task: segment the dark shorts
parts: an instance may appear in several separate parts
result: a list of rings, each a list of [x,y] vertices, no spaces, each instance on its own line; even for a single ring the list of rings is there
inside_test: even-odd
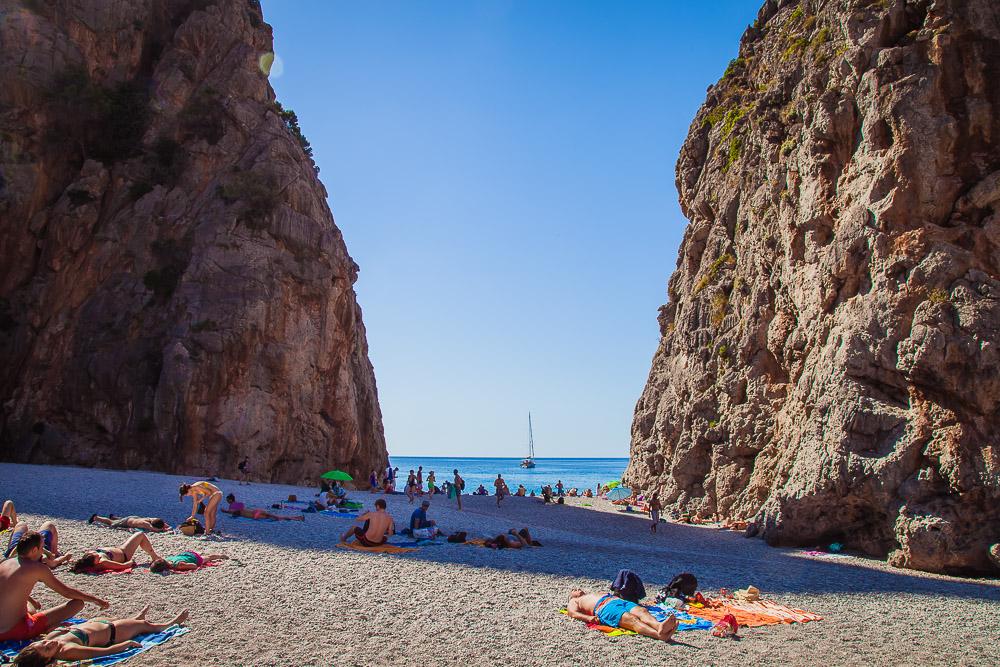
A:
[[[385,543],[384,539],[379,542],[373,542],[366,537],[366,529],[357,525],[354,529],[354,535],[358,543],[366,547],[375,547],[380,546]]]

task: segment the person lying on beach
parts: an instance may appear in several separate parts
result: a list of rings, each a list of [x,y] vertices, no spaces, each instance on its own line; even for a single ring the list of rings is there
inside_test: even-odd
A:
[[[103,517],[95,513],[88,520],[89,524],[97,523],[115,528],[134,529],[142,530],[148,532],[167,532],[171,527],[163,519],[155,517],[142,517],[134,516],[118,517],[112,514],[108,517]]]
[[[180,500],[187,496],[192,497],[192,511],[189,519],[196,519],[198,504],[203,501],[205,505],[204,515],[205,519],[205,533],[209,534],[214,531],[217,519],[218,509],[223,497],[222,491],[213,484],[207,481],[199,481],[192,484],[181,484],[179,488]]]
[[[221,511],[232,515],[257,520],[301,521],[305,521],[305,517],[301,515],[295,516],[283,516],[274,514],[259,508],[248,508],[242,503],[236,502],[236,498],[233,494],[229,494],[226,499],[229,504],[228,508],[223,508]]]
[[[153,561],[150,566],[150,571],[154,573],[164,573],[172,571],[192,571],[204,566],[207,563],[212,563],[230,559],[229,556],[221,554],[202,554],[192,551],[186,551],[179,554],[163,557]]]
[[[523,528],[518,531],[511,529],[508,531],[508,535],[500,534],[495,537],[485,540],[484,547],[496,549],[519,549],[527,547],[540,547],[542,544],[532,538],[527,528]]]
[[[13,501],[8,499],[4,501],[2,508],[0,511],[0,532],[5,531],[18,523],[16,510]]]
[[[132,639],[143,634],[160,632],[174,625],[184,624],[189,612],[185,610],[168,622],[159,624],[146,621],[147,605],[136,616],[123,619],[95,618],[76,625],[56,628],[20,651],[11,663],[18,667],[45,667],[55,664],[56,660],[81,661],[115,654],[143,646]]]
[[[668,641],[677,629],[678,621],[675,616],[669,614],[664,621],[657,621],[645,607],[610,594],[599,595],[586,593],[578,588],[570,592],[567,613],[570,617],[589,623],[596,622],[609,627],[627,629],[652,638]]]
[[[50,521],[44,521],[39,527],[38,534],[42,535],[43,551],[41,561],[52,570],[71,558],[72,553],[60,554],[58,548],[58,531],[54,523]],[[6,548],[3,554],[3,559],[11,558],[21,540],[27,535],[32,532],[27,522],[16,520],[16,512],[11,501],[7,501],[4,506],[5,511],[9,502],[12,515],[15,519],[14,528]]]
[[[146,534],[141,532],[133,534],[118,547],[102,547],[84,553],[73,565],[71,569],[74,573],[130,570],[135,567],[134,554],[140,548],[150,556],[151,562],[161,558],[155,550]]]
[[[43,538],[41,533],[30,531],[21,537],[16,547],[17,557],[0,562],[0,641],[31,639],[58,625],[81,611],[87,601],[105,610],[109,605],[107,601],[64,584],[53,574],[51,568],[42,563],[43,553]],[[37,610],[40,606],[31,599],[31,593],[36,583],[41,583],[68,601],[63,604],[34,613],[28,611],[29,600]]]
[[[353,536],[360,545],[367,547],[375,547],[383,545],[386,541],[388,536],[395,533],[393,518],[386,511],[386,501],[380,498],[375,501],[375,511],[362,514],[357,518],[355,522],[364,522],[363,526],[354,526],[340,537],[342,543],[346,543]]]

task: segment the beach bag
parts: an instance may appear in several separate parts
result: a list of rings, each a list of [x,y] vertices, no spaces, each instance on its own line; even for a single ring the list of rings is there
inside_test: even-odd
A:
[[[187,536],[192,536],[204,534],[204,528],[200,521],[196,519],[189,519],[180,524],[179,529],[181,533]]]
[[[619,572],[611,584],[611,592],[624,600],[637,603],[646,595],[644,585],[639,576],[631,570],[627,569],[619,570]]]
[[[434,527],[429,527],[427,528],[420,528],[412,530],[412,534],[414,538],[423,539],[431,539],[435,536],[435,532],[436,532]]]
[[[661,590],[657,597],[658,601],[661,597],[664,599],[670,597],[678,598],[682,600],[694,596],[697,591],[698,585],[696,577],[690,573],[681,573],[673,578],[669,584]]]

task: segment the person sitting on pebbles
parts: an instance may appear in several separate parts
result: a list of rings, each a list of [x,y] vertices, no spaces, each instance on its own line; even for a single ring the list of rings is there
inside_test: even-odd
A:
[[[153,562],[161,557],[155,550],[146,534],[140,532],[132,535],[118,547],[102,547],[84,553],[72,566],[72,571],[78,573],[128,570],[136,566],[134,559],[135,552],[140,548],[147,553]]]
[[[237,502],[234,494],[230,494],[225,498],[229,504],[228,508],[224,508],[220,511],[233,515],[256,520],[304,521],[305,517],[301,515],[295,516],[287,516],[277,515],[260,508],[248,508],[242,503]]]
[[[500,549],[519,549],[529,547],[542,547],[541,543],[532,538],[527,528],[523,528],[518,531],[513,529],[508,530],[508,535],[500,534],[493,538],[487,539],[484,544],[487,548]]]
[[[91,659],[112,655],[143,646],[133,639],[143,634],[160,632],[174,625],[184,624],[189,612],[185,610],[168,622],[159,624],[146,621],[148,606],[133,617],[122,619],[96,618],[71,626],[58,627],[20,651],[11,663],[18,667],[44,667],[55,664],[56,660],[75,661],[87,661]]]
[[[179,554],[164,557],[153,561],[150,566],[150,571],[154,573],[165,573],[173,571],[182,572],[195,570],[209,563],[213,563],[229,559],[228,555],[218,554],[202,554],[192,551],[186,551]]]
[[[350,538],[354,537],[359,544],[365,547],[377,547],[385,544],[388,536],[395,533],[393,518],[386,511],[387,506],[384,499],[380,498],[375,501],[375,511],[362,514],[357,518],[355,522],[364,522],[363,526],[354,526],[341,536],[341,542],[346,544]]]
[[[646,608],[636,603],[625,600],[609,593],[603,595],[589,594],[579,589],[575,589],[570,592],[567,613],[570,617],[589,623],[596,622],[609,627],[630,630],[651,638],[668,641],[677,629],[678,619],[671,614],[662,622],[655,619]]]
[[[119,529],[133,529],[142,530],[148,532],[165,532],[170,530],[171,526],[165,522],[162,518],[152,517],[141,517],[132,515],[124,517],[118,517],[112,514],[107,517],[101,516],[95,513],[88,519],[88,523],[92,524],[96,523]]]

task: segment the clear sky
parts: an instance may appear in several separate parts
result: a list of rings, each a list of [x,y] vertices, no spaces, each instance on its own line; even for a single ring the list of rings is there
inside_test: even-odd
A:
[[[720,77],[760,4],[759,0],[661,1],[504,0],[402,1],[263,0],[264,18],[273,26],[277,60],[270,77],[281,103],[295,110],[314,151],[337,223],[361,272],[356,287],[364,315],[390,455],[524,456],[528,413],[532,411],[537,456],[627,456],[633,408],[644,386],[658,341],[657,308],[667,300],[666,289],[686,222],[678,208],[673,172],[678,151],[708,86]]]

